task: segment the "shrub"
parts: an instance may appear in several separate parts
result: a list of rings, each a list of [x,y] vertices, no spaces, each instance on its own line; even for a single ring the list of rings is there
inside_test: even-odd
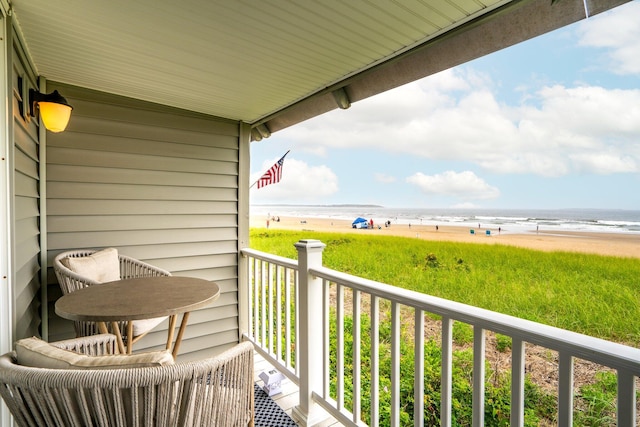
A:
[[[499,334],[496,334],[496,347],[498,351],[502,352],[506,352],[510,350],[512,346],[512,341],[511,337]]]

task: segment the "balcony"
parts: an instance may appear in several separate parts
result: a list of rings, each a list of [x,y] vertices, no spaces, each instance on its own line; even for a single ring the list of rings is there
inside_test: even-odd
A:
[[[533,374],[536,366],[527,364],[527,355],[533,348],[554,354],[553,375],[557,380],[557,425],[573,426],[575,394],[575,364],[589,362],[616,374],[617,388],[616,425],[632,427],[638,424],[636,390],[640,369],[640,349],[635,348],[403,289],[342,273],[322,266],[323,243],[316,240],[303,240],[297,243],[298,261],[276,256],[250,249],[243,249],[240,278],[249,284],[247,294],[241,295],[240,314],[244,339],[252,341],[260,357],[286,375],[299,394],[286,397],[285,409],[295,400],[291,415],[301,425],[335,425],[326,420],[327,414],[340,425],[349,426],[383,425],[400,426],[412,418],[415,426],[425,425],[425,402],[430,402],[430,396],[425,396],[425,340],[436,340],[441,350],[439,365],[440,379],[439,402],[426,413],[437,412],[441,426],[452,426],[453,401],[454,323],[468,324],[474,332],[471,347],[472,426],[483,426],[486,406],[485,395],[488,337],[505,336],[511,340],[510,365],[503,373],[510,375],[510,426],[525,425],[525,365],[527,375]],[[412,401],[423,404],[407,405],[402,401],[401,378],[413,377]],[[401,370],[401,362],[408,344],[413,351],[411,374]],[[390,366],[381,366],[381,352],[390,353]],[[439,329],[425,328],[425,323],[439,325]],[[390,395],[390,400],[383,404],[382,394]],[[370,379],[366,385],[362,381],[367,375]]]

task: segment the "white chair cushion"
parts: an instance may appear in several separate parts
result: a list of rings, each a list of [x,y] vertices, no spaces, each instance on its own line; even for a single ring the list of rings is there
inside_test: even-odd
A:
[[[120,266],[117,249],[113,248],[107,248],[96,252],[89,256],[77,257],[67,257],[64,263],[70,270],[80,275],[101,283],[120,280]]]
[[[102,283],[113,281],[121,279],[120,274],[120,262],[118,256],[117,248],[107,248],[96,252],[89,256],[77,257],[67,257],[61,260],[64,265],[75,273],[97,282]],[[139,336],[151,330],[168,317],[163,317],[133,321],[133,332],[134,336]]]
[[[141,320],[137,320],[133,321],[133,335],[136,337],[149,331],[168,318],[165,316],[161,317]]]
[[[174,360],[169,350],[140,353],[129,355],[119,355],[89,356],[58,348],[36,337],[19,340],[16,344],[17,361],[19,365],[52,369],[106,369],[154,367],[174,364]]]

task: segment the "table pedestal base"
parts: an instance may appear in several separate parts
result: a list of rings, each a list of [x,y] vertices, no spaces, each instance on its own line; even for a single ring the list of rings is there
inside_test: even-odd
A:
[[[177,315],[171,315],[169,318],[169,322],[168,335],[166,345],[166,350],[171,350],[174,360],[177,356],[179,349],[189,318],[189,312],[184,312],[175,342],[173,342],[174,331],[177,323]],[[127,324],[127,345],[125,346],[121,331],[117,322],[111,322],[113,333],[116,337],[116,341],[118,348],[119,354],[132,354],[133,345],[140,337],[134,340],[133,331],[133,322],[129,321]],[[105,322],[99,320],[96,324],[100,333],[109,333]]]

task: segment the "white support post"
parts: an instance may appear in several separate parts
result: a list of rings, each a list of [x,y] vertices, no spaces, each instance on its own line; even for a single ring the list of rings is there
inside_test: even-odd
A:
[[[249,275],[250,267],[248,262],[253,262],[253,268],[256,264],[247,257],[241,255],[241,250],[250,247],[249,234],[249,195],[250,157],[251,125],[240,121],[238,129],[239,135],[238,166],[238,241],[238,305],[239,309],[238,316],[238,340],[242,342],[244,334],[256,338],[258,334],[257,330],[252,328],[251,322],[252,316],[250,312],[252,304],[251,297],[253,293],[251,287],[255,286],[255,269],[253,276]]]
[[[323,345],[322,322],[323,314],[321,301],[323,297],[322,288],[322,279],[309,275],[309,268],[322,267],[322,252],[326,245],[317,240],[300,240],[295,246],[298,252],[299,283],[298,298],[299,323],[298,328],[298,352],[300,385],[299,392],[299,404],[293,408],[292,417],[302,426],[311,426],[319,423],[327,417],[326,413],[313,401],[312,392],[322,395],[323,370],[321,368],[323,361]]]

